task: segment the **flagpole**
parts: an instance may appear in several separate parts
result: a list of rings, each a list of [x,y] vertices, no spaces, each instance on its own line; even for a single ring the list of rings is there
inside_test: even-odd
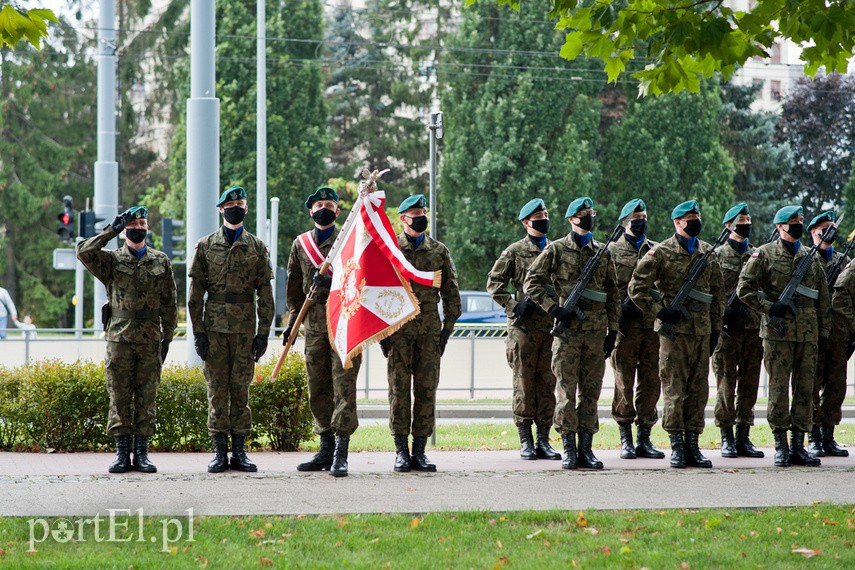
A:
[[[338,255],[342,245],[342,240],[347,234],[355,222],[365,196],[377,191],[376,182],[388,169],[382,171],[374,170],[373,173],[363,168],[362,175],[365,180],[360,182],[357,199],[341,229],[326,258],[319,268],[318,273],[322,275],[326,273]],[[303,303],[281,354],[270,377],[271,381],[276,379],[299,333],[299,329],[303,321],[316,292],[317,285],[313,283]]]

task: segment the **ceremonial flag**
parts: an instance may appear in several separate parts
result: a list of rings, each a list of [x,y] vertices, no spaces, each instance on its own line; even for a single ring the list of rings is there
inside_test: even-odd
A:
[[[384,209],[385,194],[379,191],[366,194],[356,201],[352,224],[345,228],[338,254],[332,260],[332,284],[327,303],[327,317],[331,343],[346,369],[351,367],[353,358],[361,353],[365,344],[386,338],[419,313],[419,307],[410,285],[410,280],[429,286],[440,287],[441,271],[419,271],[408,262],[398,247],[397,239]]]

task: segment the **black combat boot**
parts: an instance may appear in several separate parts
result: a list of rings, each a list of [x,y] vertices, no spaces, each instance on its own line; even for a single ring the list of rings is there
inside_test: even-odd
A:
[[[764,452],[756,448],[750,439],[750,424],[738,424],[736,427],[735,448],[738,456],[743,457],[762,458],[765,456]]]
[[[634,459],[637,457],[633,443],[632,426],[631,424],[618,424],[619,430],[621,447],[620,456],[621,459]]]
[[[791,434],[790,453],[790,460],[793,465],[798,465],[816,467],[821,465],[820,459],[808,452],[804,446],[804,439],[805,433],[794,429]]]
[[[396,448],[396,455],[394,467],[394,472],[411,472],[411,458],[408,443],[408,435],[396,435],[393,436]]]
[[[582,468],[597,469],[603,469],[603,463],[595,457],[592,451],[592,446],[593,432],[579,432],[578,455],[578,466]]]
[[[523,460],[534,460],[538,458],[534,447],[534,443],[531,428],[532,424],[531,420],[526,420],[522,423],[517,425],[521,447],[520,450],[520,455]]]
[[[780,467],[789,467],[791,464],[790,450],[787,439],[787,430],[779,429],[773,432],[775,444],[775,450],[774,465]]]
[[[335,435],[335,445],[333,463],[330,469],[330,474],[334,477],[343,477],[348,475],[348,465],[347,461],[348,457],[349,435]]]
[[[808,449],[809,453],[817,457],[823,457],[826,455],[823,445],[823,439],[820,425],[813,425],[811,430],[808,435],[809,448]]]
[[[684,441],[683,432],[670,432],[669,434],[672,452],[671,451],[670,466],[676,468],[685,468],[686,466]]]
[[[427,442],[427,437],[421,437],[413,436],[412,451],[410,466],[412,470],[430,472],[436,472],[436,465],[429,462],[425,454],[425,449]]]
[[[134,444],[133,469],[140,472],[147,473],[156,473],[157,469],[155,465],[150,462],[148,458],[148,438],[136,435]]]
[[[302,463],[297,466],[297,471],[316,471],[329,470],[333,462],[333,458],[335,443],[334,434],[330,431],[320,435],[320,446],[319,450],[309,461]]]
[[[215,433],[212,437],[214,445],[215,458],[208,464],[208,473],[222,473],[229,469],[228,454],[228,435],[225,433]]]
[[[124,473],[130,471],[132,468],[132,464],[130,458],[130,435],[122,435],[115,437],[116,451],[116,458],[113,463],[111,463],[107,470],[111,473]]]
[[[564,450],[563,460],[561,465],[562,469],[577,469],[578,463],[578,459],[576,443],[576,432],[566,432],[562,434],[562,439]]]
[[[247,456],[245,450],[245,436],[242,435],[232,434],[232,453],[230,461],[230,468],[238,471],[247,472],[257,472],[257,467]]]
[[[823,447],[827,456],[848,457],[850,452],[842,447],[834,440],[834,426],[823,426],[822,431]]]
[[[735,447],[734,435],[732,426],[720,427],[721,435],[721,456],[724,458],[734,458],[739,457]]]
[[[635,449],[636,455],[638,457],[644,458],[661,459],[665,457],[664,453],[654,447],[650,438],[652,428],[643,426],[638,426],[638,442]]]
[[[710,468],[712,467],[712,462],[703,455],[699,448],[699,434],[696,432],[687,431],[684,433],[686,449],[685,457],[687,466],[693,467]]]
[[[552,447],[549,440],[549,436],[551,425],[550,423],[545,423],[541,424],[537,424],[537,437],[535,445],[535,449],[538,459],[562,460],[562,456]]]

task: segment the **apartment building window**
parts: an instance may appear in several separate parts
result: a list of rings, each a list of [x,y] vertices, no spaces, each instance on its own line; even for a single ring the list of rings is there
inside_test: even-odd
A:
[[[771,64],[782,64],[782,50],[781,44],[777,43],[777,42],[773,44],[771,51]]]
[[[770,83],[771,99],[774,101],[779,101],[782,99],[781,86],[781,80],[771,80]]]

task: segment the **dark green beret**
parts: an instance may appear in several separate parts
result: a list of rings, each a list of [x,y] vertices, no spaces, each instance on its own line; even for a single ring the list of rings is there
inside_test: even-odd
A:
[[[521,221],[527,218],[534,213],[543,210],[547,210],[545,205],[544,200],[537,198],[531,200],[524,205],[520,211],[519,215],[518,220]]]
[[[148,213],[148,208],[143,206],[135,206],[126,210],[122,215],[127,216],[130,220],[141,219],[147,219]]]
[[[811,220],[807,227],[808,231],[809,231],[815,226],[826,221],[831,222],[836,222],[836,214],[832,211],[827,211],[818,215]]]
[[[587,197],[582,197],[576,199],[570,203],[566,212],[565,217],[566,218],[574,217],[581,210],[588,208],[593,208],[593,202],[591,198]]]
[[[794,205],[786,206],[778,210],[775,215],[773,221],[774,224],[787,224],[790,219],[803,215],[803,211],[802,207]]]
[[[413,208],[426,208],[427,204],[424,195],[420,194],[416,194],[408,197],[401,203],[398,209],[398,213],[402,214],[406,211]]]
[[[313,203],[320,200],[331,200],[337,203],[339,202],[339,197],[336,191],[329,187],[320,187],[306,199],[305,204],[307,208],[311,209]]]
[[[642,212],[646,211],[646,206],[642,199],[633,199],[626,203],[620,212],[619,221],[622,221],[635,212]]]
[[[671,216],[673,221],[685,215],[692,213],[700,214],[700,206],[696,200],[690,200],[680,204],[673,209]]]
[[[751,215],[747,203],[742,202],[735,205],[726,212],[723,218],[722,223],[723,225],[734,220],[736,218],[741,215]]]
[[[224,203],[237,200],[246,199],[247,195],[245,189],[241,187],[237,186],[233,186],[228,189],[222,193],[219,200],[216,205],[218,207],[222,206]]]

